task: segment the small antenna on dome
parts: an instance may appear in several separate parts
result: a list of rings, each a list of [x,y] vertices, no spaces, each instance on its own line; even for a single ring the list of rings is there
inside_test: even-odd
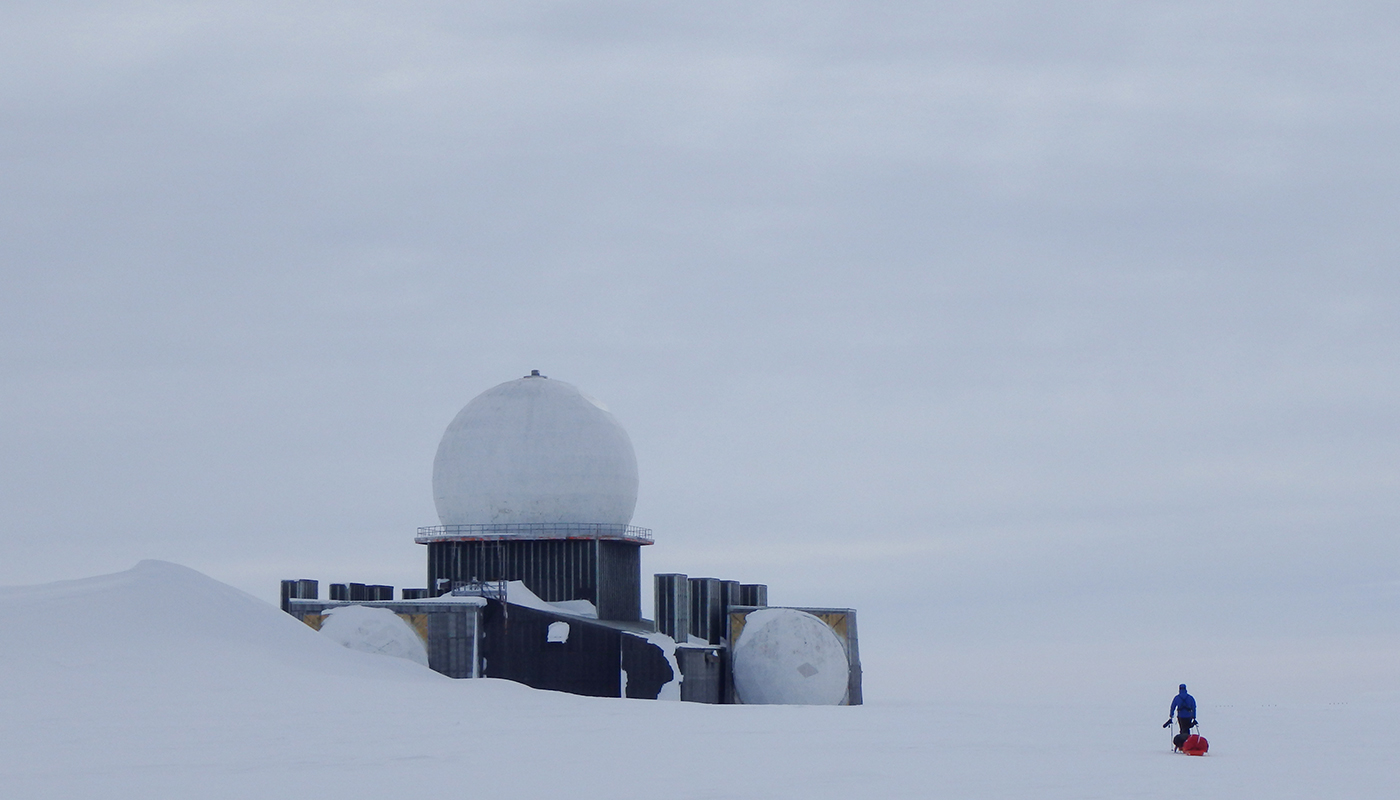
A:
[[[547,380],[547,376],[541,375],[539,369],[532,369],[530,375],[524,376],[531,379],[531,377],[546,378]]]

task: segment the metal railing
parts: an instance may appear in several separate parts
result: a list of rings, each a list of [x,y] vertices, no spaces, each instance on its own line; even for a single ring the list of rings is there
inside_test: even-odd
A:
[[[654,543],[651,529],[634,526],[603,523],[508,523],[501,524],[439,525],[418,528],[415,542],[422,544],[437,541],[464,540],[542,539],[608,539],[629,541],[645,545]]]
[[[493,599],[503,602],[507,602],[508,598],[507,581],[503,580],[495,581],[456,581],[452,583],[451,595],[455,597],[476,596]]]

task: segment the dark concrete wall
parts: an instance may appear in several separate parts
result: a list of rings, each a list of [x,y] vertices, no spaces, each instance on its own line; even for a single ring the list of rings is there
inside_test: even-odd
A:
[[[617,697],[621,695],[620,666],[620,631],[579,619],[491,601],[483,612],[482,646],[485,676],[515,681],[535,688],[560,691],[589,696]],[[547,642],[548,625],[562,620],[570,626],[568,641],[561,643]]]
[[[633,621],[640,619],[640,546],[634,543],[604,540],[536,539],[504,539],[493,541],[432,542],[428,544],[428,586],[437,587],[439,578],[452,582],[479,580],[518,580],[547,602],[587,600],[593,603],[602,619]]]
[[[724,693],[727,681],[727,649],[716,646],[679,646],[676,651],[676,657],[683,676],[680,694],[682,701],[716,704],[725,702]]]
[[[473,608],[474,613],[437,613],[428,615],[427,620],[429,635],[428,639],[429,667],[451,678],[469,678],[479,676],[477,635],[481,609]]]
[[[637,621],[641,619],[641,589],[640,546],[624,542],[598,540],[598,584],[596,605],[600,619],[624,621]]]
[[[625,697],[637,699],[657,699],[662,687],[676,677],[663,651],[642,636],[624,633],[621,639],[621,668],[627,675]]]
[[[520,540],[433,542],[428,544],[428,586],[437,586],[440,578],[451,582],[513,580],[523,581],[536,595],[549,602],[583,599],[596,603],[597,554],[594,540]]]
[[[628,676],[625,697],[654,700],[663,685],[675,677],[663,652],[643,637],[587,619],[501,603],[492,600],[482,614],[482,650],[485,676],[515,681],[536,688],[589,696],[623,697],[621,674],[624,669]],[[566,642],[548,642],[549,625],[561,621],[570,627]]]

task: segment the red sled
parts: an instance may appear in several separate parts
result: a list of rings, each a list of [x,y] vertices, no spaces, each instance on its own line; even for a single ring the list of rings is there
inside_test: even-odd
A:
[[[1202,756],[1206,754],[1208,750],[1208,741],[1203,737],[1197,734],[1191,734],[1185,741],[1180,748],[1185,754],[1193,756]]]

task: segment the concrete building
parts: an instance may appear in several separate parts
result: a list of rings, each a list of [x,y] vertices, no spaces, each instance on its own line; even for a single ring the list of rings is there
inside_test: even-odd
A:
[[[414,541],[427,547],[427,587],[403,590],[403,599],[393,601],[390,587],[373,584],[332,584],[331,601],[321,601],[316,581],[283,581],[283,608],[318,629],[336,606],[361,605],[391,609],[424,639],[429,667],[454,677],[501,677],[542,688],[595,696],[666,698],[716,703],[745,701],[740,686],[757,702],[861,703],[861,679],[853,609],[792,609],[790,614],[766,615],[745,634],[748,615],[767,608],[767,586],[675,574],[655,575],[656,621],[641,618],[641,548],[653,544],[652,531],[631,525],[638,492],[637,462],[628,434],[603,404],[572,385],[535,372],[483,392],[460,411],[443,434],[434,463],[433,491],[440,524],[419,528]],[[775,648],[793,651],[774,661]]]

